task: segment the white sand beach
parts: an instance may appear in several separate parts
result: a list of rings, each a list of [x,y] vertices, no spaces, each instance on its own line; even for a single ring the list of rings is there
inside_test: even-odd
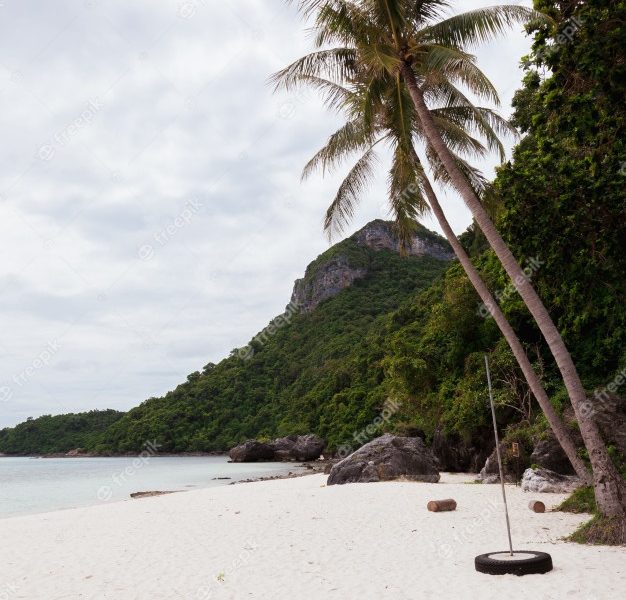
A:
[[[506,548],[506,537],[501,511],[499,486],[468,484],[469,476],[444,474],[439,484],[393,482],[325,487],[326,475],[228,486],[64,511],[0,520],[0,598],[15,600],[106,600],[311,599],[431,599],[454,598],[515,599],[519,598],[600,600],[623,597],[626,586],[626,548],[584,547],[559,541],[589,517],[553,512],[534,514],[526,505],[535,496],[508,485],[515,548],[550,552],[556,568],[546,575],[495,577],[474,572],[474,555]],[[454,497],[459,505],[455,512],[431,513],[426,510],[427,500]],[[540,498],[550,508],[564,496],[543,493]]]

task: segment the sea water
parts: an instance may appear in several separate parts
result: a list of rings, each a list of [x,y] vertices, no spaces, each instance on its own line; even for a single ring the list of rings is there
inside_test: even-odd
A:
[[[283,474],[298,470],[297,463],[229,463],[226,456],[174,457],[143,456],[139,457],[50,458],[0,457],[0,518],[127,500],[132,492],[147,491],[181,491],[223,485],[244,479]]]

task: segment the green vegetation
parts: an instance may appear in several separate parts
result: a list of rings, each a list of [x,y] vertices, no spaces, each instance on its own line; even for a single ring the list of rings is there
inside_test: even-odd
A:
[[[99,445],[107,428],[120,419],[124,413],[109,409],[100,411],[96,410],[77,414],[72,413],[55,416],[46,415],[35,419],[31,418],[13,428],[0,429],[0,452],[10,454],[26,455],[31,454],[62,453],[76,448],[91,449]]]
[[[356,257],[368,266],[369,274],[336,296],[320,304],[312,313],[295,315],[291,321],[279,328],[262,343],[252,340],[253,354],[249,359],[241,358],[235,350],[226,360],[189,376],[188,380],[162,398],[150,399],[128,413],[108,430],[105,440],[98,450],[103,452],[136,450],[148,439],[157,439],[165,452],[224,450],[247,438],[315,432],[324,437],[333,448],[350,439],[353,432],[367,426],[381,409],[388,395],[388,385],[383,368],[385,330],[390,313],[419,290],[428,286],[446,268],[446,263],[427,257],[402,257],[389,251],[377,251],[359,247],[350,238],[333,248],[314,263],[316,269],[336,255],[338,246],[343,256]]]
[[[574,542],[584,544],[611,545],[626,545],[626,518],[622,517],[606,517],[599,515],[595,515],[592,519],[578,528],[568,539]]]
[[[565,512],[578,513],[596,513],[596,505],[594,493],[592,488],[587,485],[576,490],[557,507],[556,510]]]

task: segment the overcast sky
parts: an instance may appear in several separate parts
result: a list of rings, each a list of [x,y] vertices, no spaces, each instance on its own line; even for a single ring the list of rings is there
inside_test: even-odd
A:
[[[328,244],[322,232],[322,217],[340,177],[299,182],[301,167],[338,123],[312,94],[272,95],[266,77],[309,50],[309,41],[294,10],[279,0],[54,0],[0,0],[0,318],[0,426],[15,424],[30,416],[103,408],[129,409],[148,397],[163,394],[210,361],[217,362],[264,327],[289,301],[293,282]],[[530,45],[520,28],[503,41],[477,51],[482,66],[501,93],[505,115],[522,75],[517,64]],[[379,182],[364,199],[352,231],[374,218],[385,217],[385,173],[382,169]],[[471,220],[458,199],[450,195],[443,203],[458,234]],[[493,4],[476,0],[457,3],[464,9]],[[438,229],[429,218],[425,225]]]

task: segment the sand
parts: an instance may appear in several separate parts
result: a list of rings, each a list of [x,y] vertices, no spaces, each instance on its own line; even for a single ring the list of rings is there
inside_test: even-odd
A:
[[[473,564],[474,555],[507,548],[501,511],[499,486],[468,484],[468,476],[444,475],[440,484],[397,482],[326,487],[323,474],[306,477],[221,487],[70,510],[0,520],[0,599],[168,600],[251,599],[275,600],[358,599],[515,599],[519,598],[603,600],[624,597],[626,590],[626,548],[586,547],[560,541],[589,517],[553,512],[537,514],[528,510],[528,501],[539,496],[549,509],[564,497],[556,494],[530,495],[508,485],[515,548],[549,551],[556,567],[547,575],[497,577],[476,573]],[[456,512],[432,513],[425,510],[428,499],[455,498],[459,504]]]

